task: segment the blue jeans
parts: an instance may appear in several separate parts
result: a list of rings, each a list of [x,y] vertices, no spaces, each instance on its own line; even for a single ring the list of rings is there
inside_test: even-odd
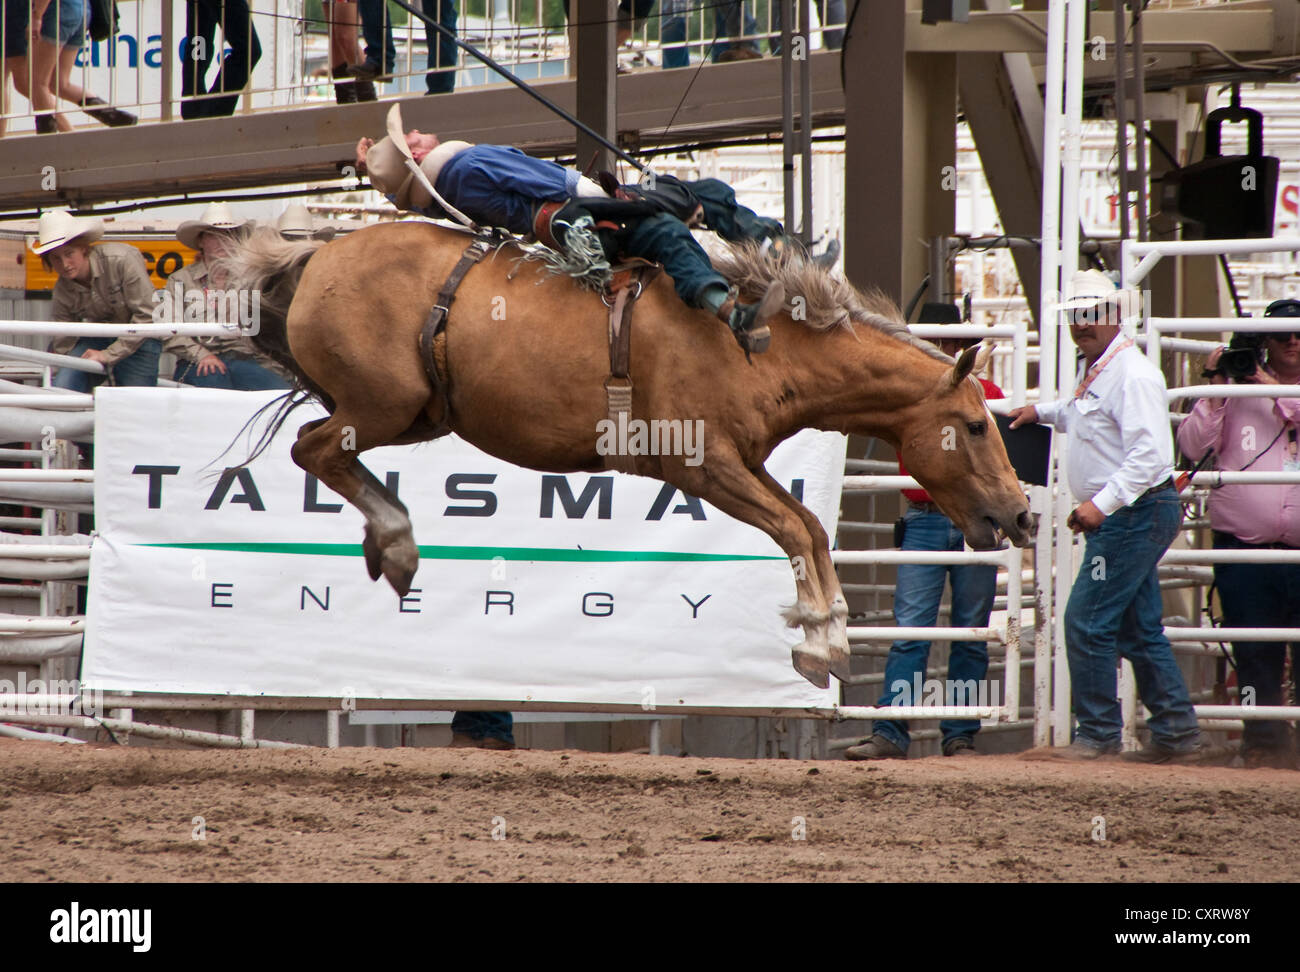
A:
[[[454,713],[451,726],[453,733],[468,735],[477,740],[486,737],[496,738],[514,745],[512,713],[508,712],[476,711],[463,712],[458,711]]]
[[[1117,658],[1130,660],[1141,700],[1151,712],[1148,724],[1154,744],[1177,751],[1193,750],[1199,740],[1199,729],[1187,688],[1163,629],[1157,563],[1177,534],[1183,516],[1178,493],[1170,487],[1141,498],[1107,517],[1097,530],[1087,535],[1083,562],[1065,610],[1065,636],[1077,729],[1075,738],[1092,747],[1107,750],[1119,749],[1122,729],[1121,705],[1117,697]]]
[[[686,44],[688,33],[686,16],[693,8],[689,0],[661,0],[660,10],[661,14],[660,43],[663,48],[662,67],[666,69],[690,66],[689,48]],[[743,0],[730,0],[715,8],[715,40],[711,47],[711,60],[717,61],[721,53],[733,45],[722,38],[741,34],[743,8],[743,33],[752,36],[758,33],[757,23],[750,10],[743,5]],[[757,41],[747,40],[738,44],[757,50]]]
[[[994,600],[997,568],[993,565],[953,565],[905,564],[898,567],[894,613],[898,627],[935,627],[946,578],[952,583],[951,627],[987,627]],[[931,641],[895,641],[886,662],[884,691],[877,705],[921,705],[925,699],[915,697],[916,678],[924,682]],[[901,549],[919,551],[962,551],[965,537],[944,514],[911,509],[904,516],[906,531]],[[945,704],[977,705],[976,698],[957,698],[957,684],[981,686],[987,674],[988,656],[985,641],[953,641],[951,647],[944,697]],[[906,720],[876,720],[872,730],[906,751],[910,741]],[[979,720],[944,720],[940,725],[944,744],[958,737],[972,739],[979,729]]]
[[[622,249],[630,255],[639,256],[661,263],[672,278],[678,295],[683,301],[692,306],[698,306],[702,292],[708,287],[719,285],[727,289],[731,285],[713,268],[708,256],[681,220],[667,213],[661,213],[635,222],[621,238]]]
[[[384,73],[391,72],[396,65],[396,49],[392,33],[391,19],[388,15],[386,0],[358,0],[358,11],[365,48],[364,55],[366,62],[379,66]]]
[[[759,241],[767,237],[783,235],[782,223],[774,219],[759,216],[752,210],[739,204],[736,199],[734,188],[721,180],[712,177],[684,183],[703,206],[705,223],[708,228],[728,241],[737,242],[745,240]]]
[[[428,53],[427,60],[426,89],[429,94],[449,93],[454,90],[456,73],[454,69],[458,62],[458,48],[454,41],[431,26],[425,24]],[[445,27],[454,34],[457,27],[457,12],[454,0],[422,0],[422,9],[426,16]]]
[[[157,386],[160,346],[158,339],[146,339],[134,353],[118,362],[109,369],[113,384],[120,386]],[[52,386],[86,393],[106,380],[105,376],[61,367],[51,381]],[[114,342],[114,338],[81,338],[67,354],[79,358],[88,349],[102,350]]]
[[[247,0],[188,0],[186,7],[186,35],[183,45],[181,116],[185,119],[233,115],[238,100],[261,53],[260,41],[251,21]],[[207,69],[215,58],[222,63],[210,89],[206,82]],[[217,25],[222,27],[223,42],[231,48],[223,55],[214,48]],[[192,100],[192,96],[228,92],[225,97]]]
[[[269,369],[251,360],[227,353],[217,356],[227,368],[226,373],[212,372],[205,375],[197,375],[197,364],[182,360],[178,362],[173,380],[197,387],[248,391],[286,389],[291,387],[289,383]]]
[[[1214,571],[1226,627],[1300,627],[1300,564],[1215,564]],[[1279,642],[1239,642],[1232,645],[1239,690],[1253,688],[1255,705],[1285,705],[1282,686],[1287,644]],[[1245,720],[1243,736],[1243,750],[1285,751],[1291,749],[1287,722]],[[1214,531],[1214,549],[1259,549],[1230,534]],[[1296,678],[1296,664],[1300,659],[1300,644],[1292,643],[1292,673]]]
[[[758,42],[754,37],[758,32],[757,22],[749,5],[742,0],[735,0],[715,7],[715,42],[712,49],[711,60],[716,63],[722,53],[734,47],[758,50]],[[723,37],[736,37],[744,35],[751,38],[743,41],[731,42],[722,41]]]

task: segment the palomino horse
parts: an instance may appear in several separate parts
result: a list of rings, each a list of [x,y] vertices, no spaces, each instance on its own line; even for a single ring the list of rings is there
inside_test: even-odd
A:
[[[467,244],[464,234],[423,222],[371,226],[330,243],[281,241],[273,232],[252,235],[231,258],[236,285],[263,292],[259,348],[292,369],[332,414],[303,427],[291,452],[296,463],[356,506],[367,519],[363,547],[369,572],[406,594],[418,565],[418,551],[405,507],[357,459],[372,447],[428,440],[441,423],[483,451],[520,466],[557,473],[603,471],[597,424],[608,417],[604,383],[609,370],[607,307],[572,278],[551,274],[539,263],[517,261],[510,244],[469,271],[451,309],[440,360],[449,385],[447,415],[421,364],[417,336],[443,282]],[[866,296],[793,256],[775,258],[741,247],[717,258],[718,269],[753,299],[773,278],[782,281],[789,303],[771,322],[771,350],[748,361],[728,329],[706,312],[685,307],[664,275],[655,280],[637,302],[631,368],[634,418],[703,421],[703,462],[687,463],[688,456],[636,456],[635,472],[664,481],[769,534],[796,566],[797,602],[783,613],[791,626],[803,625],[806,640],[792,651],[795,670],[820,687],[849,676],[848,608],[832,564],[827,535],[817,518],[768,475],[763,463],[777,444],[805,427],[875,436],[900,450],[907,466],[978,550],[995,547],[1001,530],[1018,546],[1028,542],[1029,509],[972,371],[975,348],[954,360],[908,334],[895,305],[878,295]]]

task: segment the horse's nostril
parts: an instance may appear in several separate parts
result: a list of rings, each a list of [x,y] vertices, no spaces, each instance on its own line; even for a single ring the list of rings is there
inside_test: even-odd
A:
[[[1030,513],[1027,510],[1020,513],[1017,518],[1016,521],[1017,526],[1024,530],[1029,530],[1033,524],[1033,519]]]

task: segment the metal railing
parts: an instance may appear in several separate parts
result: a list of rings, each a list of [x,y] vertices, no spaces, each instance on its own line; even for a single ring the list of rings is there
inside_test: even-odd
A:
[[[335,94],[333,67],[366,56],[365,27],[346,22],[347,15],[297,0],[272,4],[254,1],[247,21],[225,8],[224,24],[188,23],[185,0],[118,0],[119,30],[114,36],[96,42],[87,33],[80,47],[27,37],[7,49],[26,49],[26,56],[0,54],[0,72],[9,96],[0,109],[0,123],[17,135],[33,131],[36,116],[58,112],[60,129],[94,124],[79,113],[82,91],[148,122],[334,102]],[[699,62],[780,51],[780,0],[627,0],[628,8],[641,15],[620,34],[619,65],[621,70],[695,65]],[[561,4],[552,0],[459,0],[457,37],[487,54],[526,81],[570,74],[570,30]],[[431,45],[425,25],[395,5],[384,3],[396,57],[377,87],[380,95],[461,89],[501,82],[491,70],[462,51],[452,63],[449,49],[435,33]],[[838,47],[844,24],[844,0],[815,0],[812,29],[802,44],[811,50]],[[64,5],[84,0],[50,0],[45,17],[55,21]],[[77,51],[67,70],[56,63],[62,49]],[[8,0],[29,7],[41,11],[41,0]],[[191,28],[203,46],[188,43]],[[230,73],[214,92],[222,69]],[[428,1],[422,9],[433,11],[439,4]],[[339,6],[350,12],[366,4]]]

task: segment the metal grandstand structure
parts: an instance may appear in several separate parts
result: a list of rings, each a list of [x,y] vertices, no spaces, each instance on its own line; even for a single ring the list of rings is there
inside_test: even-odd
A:
[[[973,322],[999,343],[993,374],[1018,405],[1067,381],[1066,352],[1047,311],[1048,275],[1066,270],[1084,236],[1121,258],[1114,180],[1113,62],[1075,56],[1069,77],[1062,70],[1067,24],[1075,53],[1115,49],[1110,11],[1085,25],[1083,4],[986,1],[966,23],[921,24],[919,4],[849,6],[851,59],[815,40],[808,61],[810,126],[828,140],[814,170],[823,196],[813,205],[814,235],[844,235],[847,277],[861,286],[878,286],[905,305],[928,270],[946,266],[945,295],[972,294]],[[24,138],[19,111],[0,156],[0,218],[27,218],[48,206],[110,207],[165,196],[187,198],[313,183],[339,191],[358,184],[340,173],[360,132],[379,132],[387,104],[335,106],[319,80],[320,36],[298,30],[300,5],[280,5],[257,24],[268,53],[267,84],[254,83],[231,118],[178,122],[178,85],[162,57],[155,100],[139,85],[115,102],[143,110],[138,128]],[[781,64],[774,58],[660,71],[653,19],[619,57],[634,69],[611,80],[609,65],[584,57],[578,32],[540,28],[541,4],[534,15],[495,5],[492,17],[466,21],[466,36],[633,151],[721,143],[761,143],[717,159],[679,153],[663,160],[666,170],[735,175],[753,158],[748,200],[771,213],[780,194]],[[1142,17],[1144,118],[1152,178],[1170,166],[1155,150],[1159,142],[1182,164],[1196,157],[1198,113],[1216,106],[1219,82],[1284,80],[1300,69],[1300,20],[1295,5],[1272,0],[1210,4],[1154,2]],[[1068,741],[1068,686],[1052,604],[1069,581],[1070,537],[1046,534],[1035,551],[1039,570],[1003,554],[995,619],[986,632],[1009,689],[995,723],[1011,745]],[[862,718],[878,692],[884,645],[899,632],[871,626],[887,621],[894,557],[870,552],[882,547],[901,484],[892,457],[855,442],[842,521],[839,561],[854,610],[855,653],[865,659],[845,692],[841,717]],[[511,142],[539,155],[581,157],[574,134],[514,90],[461,65],[457,95],[403,101],[407,124],[470,140]],[[1147,352],[1173,351],[1172,378],[1185,379],[1196,356],[1217,343],[1170,337],[1192,317],[1222,318],[1228,305],[1219,279],[1173,249],[1151,279],[1154,313]],[[1210,663],[1220,636],[1198,624],[1207,561],[1196,552],[1174,550],[1162,570],[1162,587],[1192,593],[1191,606],[1165,620],[1185,649],[1198,703],[1209,702]],[[1283,185],[1300,174],[1300,100],[1283,85],[1248,89],[1248,99],[1266,109],[1268,149],[1283,157]],[[1293,257],[1244,259],[1246,247],[1225,247],[1234,274],[1246,280],[1244,306],[1256,310],[1300,284]],[[814,733],[755,725],[752,751],[807,755],[837,747],[824,721]],[[399,91],[420,90],[424,59],[422,31],[399,30]],[[0,460],[40,464],[54,483],[72,454],[62,447],[0,454]],[[41,614],[76,613],[70,575],[42,584]],[[173,49],[183,28],[182,4],[164,4],[159,12],[158,50]],[[39,517],[46,534],[70,532],[69,507],[51,503]],[[1223,730],[1259,713],[1203,709],[1207,727]],[[4,387],[28,409],[59,407],[42,392]],[[1046,222],[1041,202],[1064,177],[1066,205]],[[583,112],[579,90],[600,90],[607,109],[603,119]],[[1058,240],[1046,269],[1035,245],[1004,247],[1009,238]],[[33,380],[49,360],[4,366],[12,381]],[[254,737],[251,713],[217,734],[247,743]],[[51,553],[40,540],[26,562],[78,561],[82,554]],[[151,37],[140,3],[121,3],[138,36]],[[1035,508],[1050,518],[1061,502],[1048,489],[1035,497]],[[39,503],[0,474],[0,497]],[[32,630],[0,620],[0,636],[15,645]],[[58,174],[57,189],[42,188],[39,174],[52,159]],[[324,741],[338,743],[338,714],[326,717]],[[598,7],[576,0],[575,19],[587,24]],[[1283,194],[1278,227],[1296,232]],[[1139,726],[1128,683],[1129,732]],[[1018,610],[1020,585],[1037,592]],[[1207,529],[1202,517],[1189,523],[1193,537]],[[3,526],[34,529],[36,517]],[[75,618],[59,634],[76,639]],[[1206,339],[1233,327],[1222,319]],[[191,707],[222,708],[218,699]],[[931,665],[941,675],[942,651]]]

